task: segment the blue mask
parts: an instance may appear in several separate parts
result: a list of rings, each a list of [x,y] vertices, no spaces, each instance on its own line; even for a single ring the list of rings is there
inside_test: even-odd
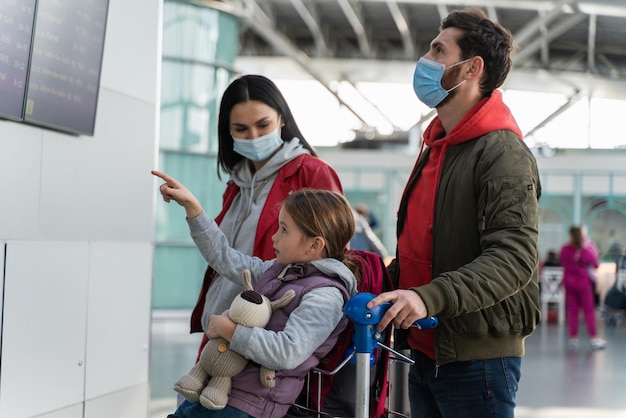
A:
[[[469,61],[469,59],[461,61],[448,67],[441,63],[421,57],[418,61],[415,68],[413,82],[414,91],[420,100],[430,108],[434,108],[442,102],[447,97],[450,92],[458,87],[466,81],[465,79],[447,91],[442,87],[441,82],[445,70]]]
[[[246,158],[252,161],[263,161],[270,157],[284,142],[279,134],[279,127],[265,135],[252,139],[242,139],[232,136],[234,143],[234,151]]]

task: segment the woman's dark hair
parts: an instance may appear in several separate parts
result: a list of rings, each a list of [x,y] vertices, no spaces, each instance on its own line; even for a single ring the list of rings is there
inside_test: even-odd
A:
[[[284,141],[289,141],[296,136],[301,143],[313,156],[317,156],[315,150],[305,139],[299,129],[284,97],[276,85],[269,79],[260,75],[244,75],[234,80],[227,88],[223,94],[220,105],[218,120],[218,176],[220,176],[220,168],[226,173],[230,174],[237,163],[245,158],[233,150],[234,143],[230,131],[230,114],[233,107],[240,103],[251,101],[259,101],[275,109],[279,114],[284,125],[281,130],[281,136]]]
[[[467,8],[460,10],[454,10],[441,22],[440,30],[452,27],[461,29],[465,32],[456,40],[461,50],[461,61],[478,55],[483,58],[485,70],[480,85],[483,97],[489,96],[494,90],[503,84],[512,66],[513,38],[509,30],[489,19],[482,9],[476,8]]]

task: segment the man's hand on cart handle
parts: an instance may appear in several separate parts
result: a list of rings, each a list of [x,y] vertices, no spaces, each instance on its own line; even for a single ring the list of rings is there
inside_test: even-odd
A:
[[[428,313],[425,304],[419,295],[414,290],[396,290],[382,293],[371,300],[367,305],[367,309],[372,309],[379,305],[390,301],[391,305],[376,327],[377,331],[382,332],[391,322],[397,328],[402,328],[406,329],[414,325],[416,321],[426,318]]]

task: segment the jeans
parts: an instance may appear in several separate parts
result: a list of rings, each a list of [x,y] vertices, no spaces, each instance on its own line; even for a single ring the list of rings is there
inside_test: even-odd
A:
[[[167,418],[252,418],[251,416],[244,412],[227,405],[223,410],[210,410],[203,407],[199,402],[193,403],[187,400],[185,400],[173,414],[169,414]]]
[[[521,374],[521,357],[511,357],[450,363],[436,367],[436,362],[417,350],[411,350],[411,357],[416,363],[409,368],[409,399],[412,418],[514,418],[515,399]]]

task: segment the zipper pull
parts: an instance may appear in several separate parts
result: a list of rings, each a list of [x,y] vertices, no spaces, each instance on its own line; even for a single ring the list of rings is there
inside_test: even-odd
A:
[[[485,230],[486,228],[486,217],[483,215],[481,220],[480,229],[481,232]]]
[[[437,362],[435,365],[435,376],[434,374],[435,379],[438,377],[439,365]]]

